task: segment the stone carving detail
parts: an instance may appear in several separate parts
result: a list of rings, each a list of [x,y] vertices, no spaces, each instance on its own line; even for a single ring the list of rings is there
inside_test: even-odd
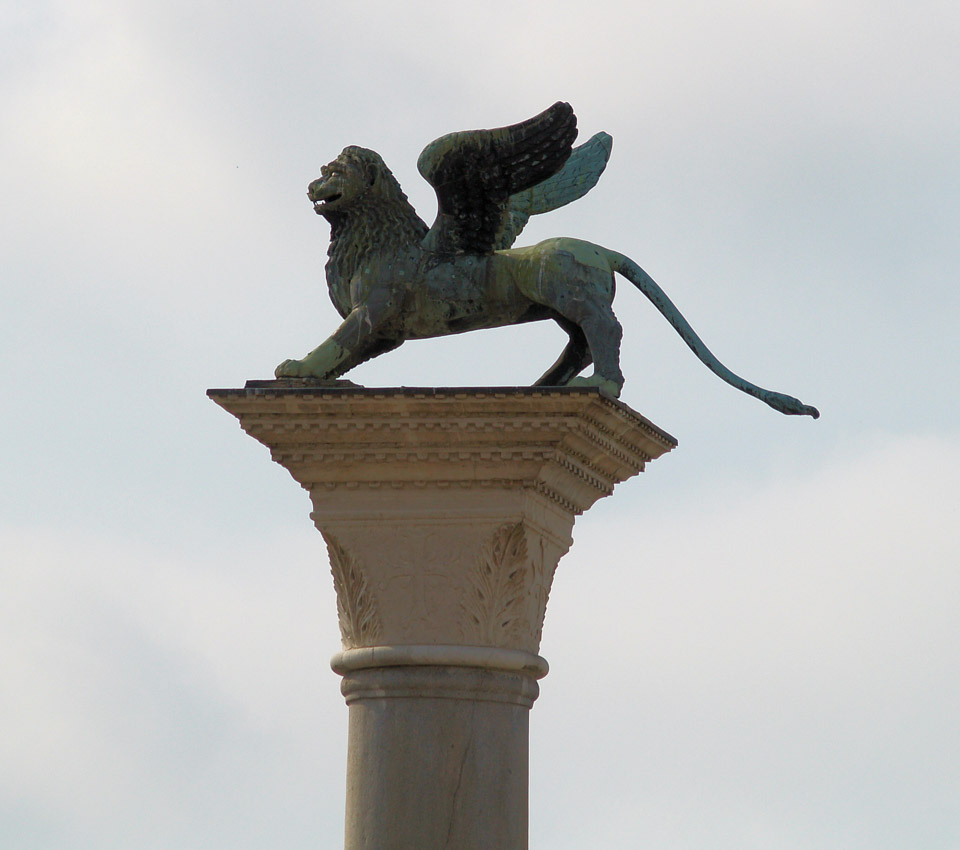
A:
[[[537,647],[539,647],[542,636],[542,631],[550,589],[552,584],[553,574],[556,564],[551,565],[548,576],[546,546],[542,536],[539,541],[538,554],[533,560],[533,572],[534,578],[533,587],[536,609],[533,623],[534,627],[534,633]]]
[[[523,523],[503,525],[484,547],[468,577],[461,603],[465,616],[464,631],[466,640],[480,645],[503,646],[517,643],[530,629],[526,616],[526,571],[528,559],[527,544]]]
[[[345,648],[375,645],[381,634],[382,629],[376,602],[366,579],[355,558],[342,547],[331,534],[324,532],[323,536],[327,544],[336,595],[342,642]]]

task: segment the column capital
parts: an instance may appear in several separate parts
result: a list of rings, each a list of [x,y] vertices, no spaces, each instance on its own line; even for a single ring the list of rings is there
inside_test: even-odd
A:
[[[270,449],[271,455],[311,494],[312,518],[327,542],[337,596],[344,654],[334,664],[341,667],[354,649],[373,648],[386,659],[386,649],[435,647],[478,647],[499,650],[500,670],[516,669],[508,653],[520,653],[535,669],[547,599],[558,560],[570,548],[573,519],[677,444],[673,438],[627,406],[590,388],[371,389],[283,381],[249,382],[246,388],[209,390],[207,395],[238,418],[243,429]],[[446,660],[432,663],[457,666],[463,662]]]

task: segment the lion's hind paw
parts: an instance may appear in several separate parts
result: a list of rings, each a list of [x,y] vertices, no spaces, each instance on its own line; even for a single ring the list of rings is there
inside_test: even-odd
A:
[[[619,398],[622,387],[622,385],[610,379],[604,378],[601,376],[593,375],[588,377],[575,377],[568,382],[566,386],[577,387],[595,387],[599,388],[601,392],[613,398]]]

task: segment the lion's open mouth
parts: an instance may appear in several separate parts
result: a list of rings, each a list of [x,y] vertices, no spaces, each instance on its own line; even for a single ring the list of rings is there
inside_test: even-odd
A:
[[[338,200],[342,197],[342,193],[336,193],[327,197],[315,200],[314,200],[313,204],[315,211],[320,212],[324,206]]]

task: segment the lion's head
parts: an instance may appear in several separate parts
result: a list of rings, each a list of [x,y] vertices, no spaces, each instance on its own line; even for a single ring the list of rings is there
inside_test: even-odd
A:
[[[316,213],[324,215],[349,207],[376,187],[382,175],[392,176],[380,156],[372,151],[352,146],[344,149],[338,157],[328,164],[321,167],[321,177],[309,184],[307,193]]]
[[[334,264],[346,278],[350,277],[361,256],[371,250],[419,245],[428,228],[409,203],[398,182],[378,153],[358,146],[347,146],[336,159],[321,168],[321,177],[309,184],[307,193],[316,213],[327,218],[331,226],[331,243],[329,255]]]

